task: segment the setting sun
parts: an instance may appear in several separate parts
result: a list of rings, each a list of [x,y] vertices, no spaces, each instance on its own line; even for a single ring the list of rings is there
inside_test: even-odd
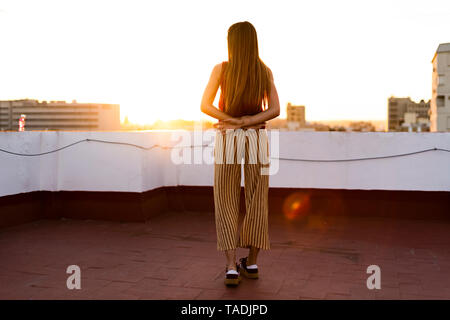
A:
[[[419,2],[383,1],[364,3],[358,1],[282,2],[273,7],[273,2],[261,1],[239,2],[239,10],[235,10],[238,2],[184,1],[146,2],[130,1],[3,1],[0,8],[0,42],[8,47],[0,52],[0,100],[30,98],[90,102],[119,103],[121,107],[121,120],[127,115],[130,121],[143,124],[157,120],[182,119],[209,119],[199,111],[201,97],[214,65],[227,59],[226,33],[229,26],[238,21],[249,20],[258,32],[260,58],[272,69],[279,93],[281,108],[281,117],[285,117],[285,105],[289,102],[306,106],[306,119],[311,120],[350,119],[386,119],[387,98],[391,95],[410,96],[415,100],[430,99],[431,60],[438,44],[448,38],[450,6],[444,1]]]

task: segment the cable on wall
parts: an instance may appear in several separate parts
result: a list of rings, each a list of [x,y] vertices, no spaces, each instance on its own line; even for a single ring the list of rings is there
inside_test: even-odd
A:
[[[157,144],[153,145],[149,147],[145,147],[138,145],[130,143],[122,142],[110,141],[95,139],[90,139],[86,139],[80,140],[59,148],[50,151],[39,153],[32,153],[28,154],[15,152],[3,149],[0,148],[0,152],[6,153],[11,155],[29,157],[40,156],[58,152],[84,142],[92,142],[110,144],[129,146],[144,150],[150,150],[156,148],[166,149],[187,148],[212,147],[212,145],[206,144],[201,145],[181,146],[164,146]],[[430,148],[411,152],[388,155],[369,157],[354,158],[342,159],[312,159],[292,158],[280,157],[276,158],[272,157],[272,159],[277,159],[285,161],[292,161],[315,162],[346,162],[350,161],[373,160],[389,158],[408,156],[415,154],[423,153],[427,152],[436,151],[450,152],[450,150],[448,149],[434,147]]]

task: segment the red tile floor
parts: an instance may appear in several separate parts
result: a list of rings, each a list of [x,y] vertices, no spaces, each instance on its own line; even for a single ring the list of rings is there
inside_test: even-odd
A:
[[[450,221],[408,220],[383,218],[341,217],[313,217],[289,220],[280,215],[270,215],[270,228],[271,250],[261,252],[259,258],[260,280],[243,279],[238,288],[226,288],[223,283],[225,261],[222,253],[217,251],[213,214],[196,212],[172,212],[154,217],[148,223],[123,223],[102,221],[60,220],[44,220],[0,230],[0,299],[450,299]],[[81,269],[81,290],[68,290],[66,268],[70,265],[78,265]],[[381,267],[381,290],[369,290],[366,285],[368,265],[374,265]],[[244,249],[238,249],[238,259],[247,253]]]

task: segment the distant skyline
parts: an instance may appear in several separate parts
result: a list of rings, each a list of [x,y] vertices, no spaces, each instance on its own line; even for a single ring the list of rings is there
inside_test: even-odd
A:
[[[283,118],[287,102],[306,106],[307,121],[326,120],[379,120],[387,117],[387,101],[390,96],[409,97],[416,101],[431,99],[431,61],[439,43],[450,42],[450,2],[438,0],[426,1],[320,1],[309,2],[289,1],[272,2],[266,1],[160,1],[40,1],[2,0],[0,4],[0,100],[28,98],[46,100],[116,103],[121,104],[121,119],[127,116],[131,122],[151,123],[158,119],[212,119],[200,113],[200,100],[214,65],[227,59],[226,33],[229,26],[235,22],[247,20],[254,25],[258,33],[260,58],[272,69],[279,94]]]

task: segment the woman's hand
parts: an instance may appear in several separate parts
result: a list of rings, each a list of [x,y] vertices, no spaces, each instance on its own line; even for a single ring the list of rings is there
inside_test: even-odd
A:
[[[230,118],[220,121],[231,125],[239,126],[240,127],[245,126],[246,122],[245,121],[245,115],[244,117],[236,118]]]
[[[250,129],[259,129],[264,127],[266,123],[267,122],[257,123],[259,124],[248,125],[248,121],[250,117],[251,116],[243,116],[239,118],[229,118],[224,120],[220,120],[218,123],[214,124],[214,127],[219,130],[222,134],[226,132],[226,130],[231,129],[237,129],[241,128]]]
[[[251,116],[241,116],[243,117],[235,118],[229,118],[221,121],[231,124],[236,125],[237,125],[241,127],[245,127],[249,125],[249,123]]]
[[[237,124],[230,123],[230,121],[219,121],[218,123],[214,124],[214,127],[219,130],[222,134],[226,133],[226,130],[232,129],[234,129],[232,130],[241,128],[241,125]]]

